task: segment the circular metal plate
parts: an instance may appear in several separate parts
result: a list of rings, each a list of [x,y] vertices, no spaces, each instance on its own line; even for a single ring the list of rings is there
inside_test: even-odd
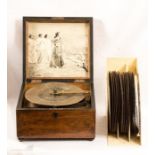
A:
[[[57,82],[50,82],[48,83],[43,83],[31,88],[26,91],[25,96],[26,100],[27,100],[32,103],[35,104],[47,106],[64,106],[71,105],[75,104],[79,102],[85,98],[85,94],[84,94],[82,89],[74,85],[65,83]]]

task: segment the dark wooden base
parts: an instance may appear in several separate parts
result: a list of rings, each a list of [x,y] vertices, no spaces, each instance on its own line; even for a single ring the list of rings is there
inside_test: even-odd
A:
[[[24,102],[24,89],[22,88],[19,101],[16,112],[17,124],[17,135],[18,139],[22,141],[25,140],[36,140],[65,139],[72,139],[79,140],[77,139],[89,140],[93,140],[95,137],[95,112],[94,99],[92,95],[91,97],[91,101],[90,106],[74,108],[74,107],[61,108],[39,107],[32,107],[28,108],[23,106]]]
[[[94,134],[95,128],[95,112],[92,110],[85,109],[79,110],[71,110],[67,109],[63,110],[64,109],[58,110],[46,110],[42,109],[44,110],[30,110],[26,111],[20,110],[17,111],[17,135],[19,138],[26,139],[53,139],[60,139],[65,138],[63,139],[76,138],[74,139],[83,138],[87,139],[90,138],[94,138],[95,136],[95,132]]]
[[[83,140],[88,141],[92,141],[96,138],[95,137],[93,138],[67,138],[63,139],[65,138],[59,138],[61,139],[55,138],[57,139],[52,138],[46,139],[48,138],[44,139],[29,139],[25,138],[27,139],[22,138],[18,138],[18,140],[22,142],[23,141],[52,141],[50,140],[55,141],[76,141],[74,140],[79,141]]]

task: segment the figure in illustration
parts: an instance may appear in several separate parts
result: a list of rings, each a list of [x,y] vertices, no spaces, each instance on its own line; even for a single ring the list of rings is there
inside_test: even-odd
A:
[[[53,45],[47,34],[44,35],[44,41],[43,39],[44,43],[44,52],[46,55],[46,60],[47,58],[46,62],[48,63],[48,66],[50,64],[50,60],[52,53]]]
[[[53,42],[54,43],[54,47],[51,59],[50,66],[51,67],[62,67],[64,64],[64,62],[62,54],[62,41],[61,43],[62,40],[58,31],[57,33],[56,31]]]
[[[35,39],[34,35],[30,34],[29,33],[28,40],[28,49],[29,53],[27,54],[29,54],[28,59],[29,63],[33,64],[37,63],[37,54],[35,48]]]
[[[38,63],[42,65],[48,65],[50,60],[50,54],[49,52],[51,48],[51,43],[49,39],[48,41],[47,35],[46,33],[44,37],[42,34],[39,34],[37,39],[36,42],[36,50],[38,54]]]

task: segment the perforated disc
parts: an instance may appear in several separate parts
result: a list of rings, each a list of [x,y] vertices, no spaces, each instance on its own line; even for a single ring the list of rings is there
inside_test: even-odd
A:
[[[47,106],[64,106],[71,105],[75,104],[79,102],[85,98],[85,94],[83,90],[80,88],[74,85],[65,83],[57,82],[52,82],[50,83],[43,83],[31,88],[26,91],[25,96],[26,100],[27,100],[32,103],[35,104]]]

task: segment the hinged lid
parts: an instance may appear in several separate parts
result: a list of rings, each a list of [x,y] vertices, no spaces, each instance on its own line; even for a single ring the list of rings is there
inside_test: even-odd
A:
[[[93,60],[92,53],[93,43],[92,39],[93,35],[92,36],[93,30],[93,19],[89,17],[78,17],[74,18],[66,17],[23,17],[23,49],[24,53],[23,58],[24,65],[23,72],[23,81],[46,80],[84,80],[93,81],[93,65],[92,67]]]

